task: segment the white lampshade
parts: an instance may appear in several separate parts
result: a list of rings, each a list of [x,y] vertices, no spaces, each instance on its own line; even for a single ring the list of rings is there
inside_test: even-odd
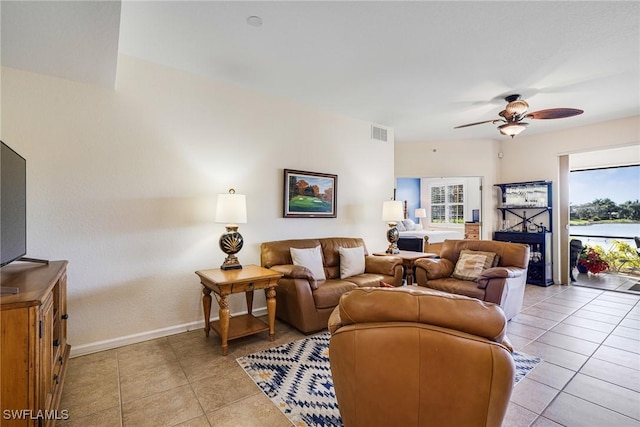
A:
[[[517,135],[526,129],[527,123],[522,122],[516,123],[511,122],[497,127],[501,134],[513,137]]]
[[[426,210],[425,208],[416,208],[414,214],[416,218],[426,218],[427,215]]]
[[[383,206],[382,217],[383,221],[392,222],[399,221],[404,219],[404,211],[402,201],[397,201],[391,200],[389,201],[384,201]]]
[[[234,224],[247,223],[246,200],[246,196],[241,194],[237,194],[231,189],[229,194],[218,194],[217,199],[216,213],[215,220],[217,223]]]

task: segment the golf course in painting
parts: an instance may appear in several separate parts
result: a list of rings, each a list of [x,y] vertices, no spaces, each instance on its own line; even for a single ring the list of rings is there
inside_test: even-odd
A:
[[[335,188],[337,176],[331,175],[308,172],[285,170],[285,181],[286,185],[285,194],[285,216],[313,217],[318,216],[331,217],[335,217]]]
[[[295,195],[289,202],[289,210],[299,212],[331,212],[331,203],[327,201],[318,198],[314,196],[300,195]]]

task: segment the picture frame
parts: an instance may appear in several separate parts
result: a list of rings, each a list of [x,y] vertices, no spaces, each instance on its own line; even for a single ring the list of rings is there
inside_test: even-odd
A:
[[[337,218],[337,175],[288,169],[284,169],[284,197],[283,216],[286,218]]]

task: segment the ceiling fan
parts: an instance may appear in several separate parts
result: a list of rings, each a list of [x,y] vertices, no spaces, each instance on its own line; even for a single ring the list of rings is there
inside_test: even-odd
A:
[[[504,123],[497,127],[501,134],[513,137],[525,130],[529,123],[522,122],[525,119],[557,119],[575,116],[583,113],[583,110],[570,108],[555,108],[536,111],[527,114],[529,106],[527,102],[521,98],[520,94],[514,94],[506,97],[505,100],[507,103],[506,107],[499,114],[502,118],[466,124],[454,127],[454,129],[462,128],[487,123]]]

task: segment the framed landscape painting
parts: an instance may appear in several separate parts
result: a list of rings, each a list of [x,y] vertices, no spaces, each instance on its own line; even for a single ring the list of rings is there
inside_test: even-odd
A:
[[[284,217],[295,218],[336,218],[336,205],[337,175],[284,169]]]

